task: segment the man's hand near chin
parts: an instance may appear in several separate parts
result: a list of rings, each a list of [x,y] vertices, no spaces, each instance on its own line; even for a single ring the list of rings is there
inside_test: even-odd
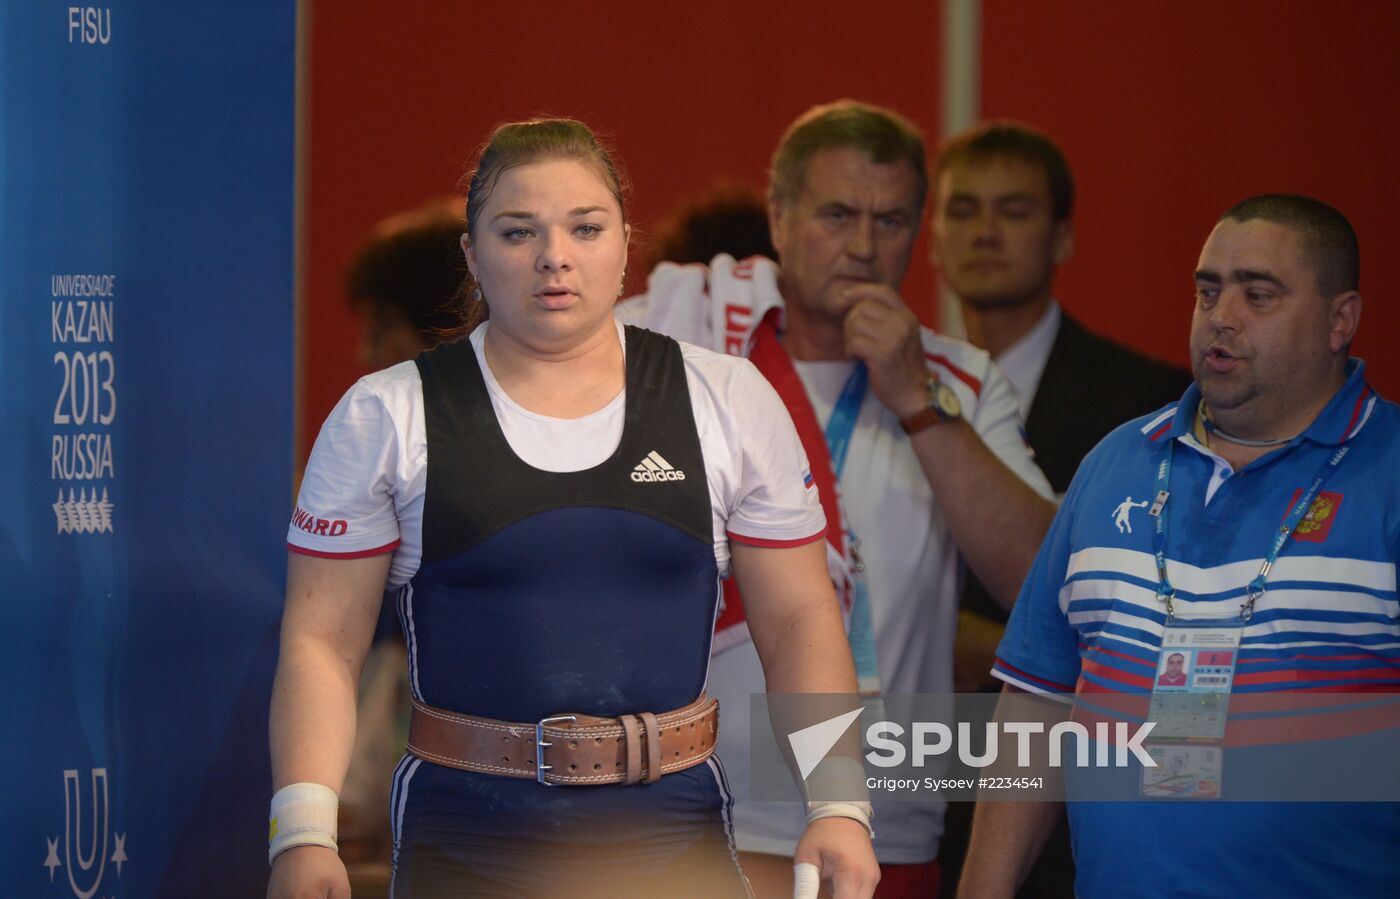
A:
[[[920,323],[896,291],[883,284],[873,282],[854,285],[844,295],[851,302],[844,320],[845,349],[848,355],[865,363],[869,373],[870,387],[877,398],[900,418],[915,414],[927,406],[927,368],[920,337]]]

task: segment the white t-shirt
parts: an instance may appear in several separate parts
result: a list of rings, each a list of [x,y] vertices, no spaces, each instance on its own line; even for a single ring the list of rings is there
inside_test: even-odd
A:
[[[416,364],[405,362],[361,379],[344,396],[323,425],[309,460],[288,537],[290,550],[330,558],[353,558],[393,551],[388,585],[394,588],[411,580],[421,562],[423,509],[428,452],[421,382]],[[729,540],[798,545],[824,534],[825,518],[815,490],[807,485],[808,462],[782,401],[749,362],[681,343],[681,350],[711,498],[715,556],[722,575],[729,573]],[[530,466],[550,471],[576,471],[596,466],[613,454],[621,441],[625,409],[625,390],[598,411],[574,420],[550,418],[524,410],[503,392],[486,362],[482,345],[489,322],[470,335],[498,421],[512,450]]]
[[[868,392],[857,418],[840,484],[847,520],[861,542],[882,686],[886,694],[951,693],[953,652],[963,568],[945,518],[896,415]],[[753,328],[769,309],[782,307],[775,266],[766,260],[735,261],[720,255],[709,268],[663,264],[652,274],[646,296],[619,305],[619,319],[662,329],[673,337],[747,354]],[[744,642],[718,653],[711,667],[709,692],[721,702],[720,752],[736,798],[733,817],[740,850],[791,855],[806,823],[801,804],[749,800],[749,694],[763,691],[764,679],[753,644]],[[983,350],[924,329],[921,338],[930,369],[957,393],[965,418],[999,459],[1041,495],[1051,497],[1051,490],[1023,438],[1016,397],[1009,383]],[[935,858],[942,831],[943,802],[882,802],[875,796],[876,851],[882,863],[921,863]],[[852,362],[796,364],[819,424],[826,426]]]

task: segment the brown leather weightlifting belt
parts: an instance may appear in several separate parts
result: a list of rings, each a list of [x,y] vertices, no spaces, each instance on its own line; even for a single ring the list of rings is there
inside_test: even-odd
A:
[[[610,719],[572,713],[550,716],[533,723],[512,723],[447,711],[414,700],[407,749],[416,757],[445,766],[508,777],[532,779],[544,785],[585,785],[654,783],[661,776],[698,765],[714,753],[718,728],[718,702],[704,696],[682,708],[659,715],[645,712]]]

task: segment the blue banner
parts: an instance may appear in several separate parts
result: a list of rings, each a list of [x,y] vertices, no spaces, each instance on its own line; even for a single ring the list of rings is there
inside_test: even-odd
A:
[[[4,690],[0,751],[4,800],[0,802],[0,880],[8,894],[33,897],[260,896],[266,880],[267,709],[285,562],[283,535],[292,491],[294,96],[295,4],[147,2],[89,8],[37,1],[0,5],[0,483],[0,681]]]

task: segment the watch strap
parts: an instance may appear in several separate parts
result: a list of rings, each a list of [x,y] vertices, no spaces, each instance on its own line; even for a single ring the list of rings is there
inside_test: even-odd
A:
[[[928,428],[944,420],[937,410],[932,407],[928,407],[918,412],[899,420],[900,426],[906,434],[911,436]]]

